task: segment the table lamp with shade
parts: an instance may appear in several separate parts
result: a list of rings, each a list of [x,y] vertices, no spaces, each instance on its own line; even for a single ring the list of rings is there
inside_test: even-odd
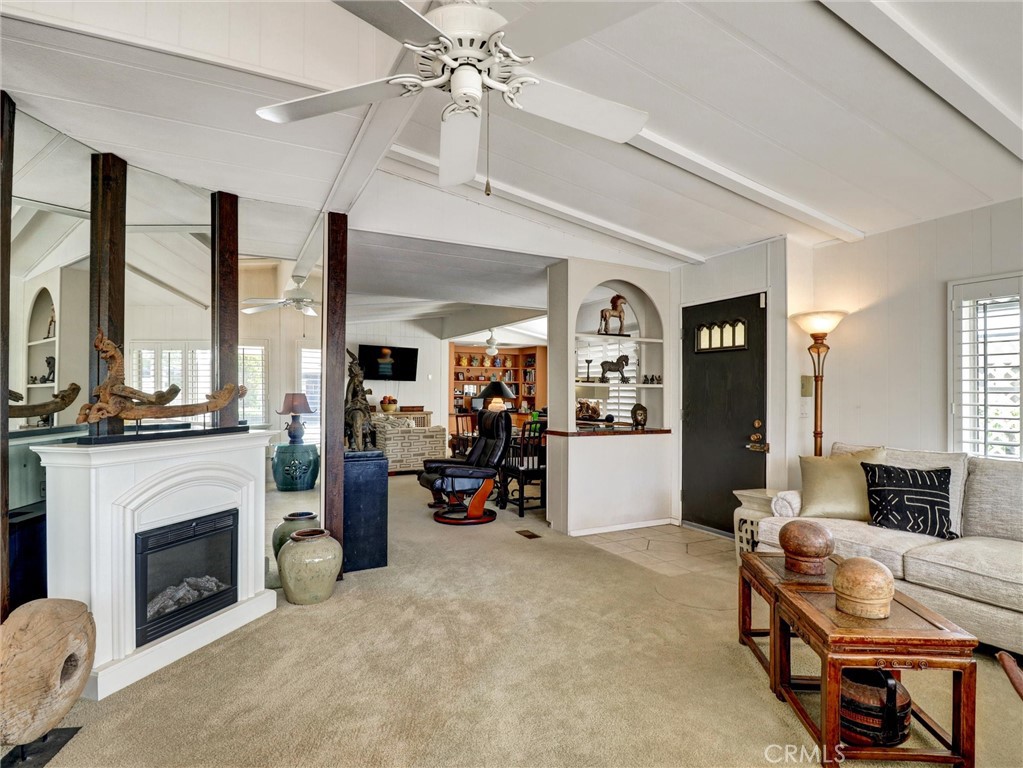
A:
[[[310,407],[305,393],[286,393],[282,409],[276,412],[281,415],[291,414],[291,421],[286,428],[290,444],[302,444],[305,428],[300,419],[301,414],[310,414],[316,412]]]
[[[497,380],[491,382],[480,392],[479,397],[483,399],[483,405],[485,410],[498,411],[502,411],[506,409],[505,401],[510,401],[515,399],[516,395],[503,381]]]
[[[823,433],[822,426],[823,394],[823,378],[824,362],[830,348],[825,342],[827,335],[835,329],[847,313],[843,311],[814,311],[793,315],[789,318],[797,323],[803,331],[810,335],[814,342],[807,348],[813,363],[814,379],[814,456],[822,456]]]

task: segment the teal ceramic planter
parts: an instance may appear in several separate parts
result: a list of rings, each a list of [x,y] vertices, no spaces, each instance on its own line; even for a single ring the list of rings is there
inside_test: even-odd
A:
[[[298,491],[311,490],[315,485],[320,470],[320,459],[316,444],[278,444],[275,448],[271,466],[274,479],[279,491]]]
[[[283,517],[283,521],[276,526],[272,532],[271,541],[274,554],[276,559],[281,548],[293,532],[305,529],[320,529],[319,515],[310,511],[292,512]]]
[[[282,585],[286,599],[293,604],[306,605],[323,602],[331,596],[342,566],[342,548],[339,542],[331,537],[325,529],[306,529],[294,532],[281,548],[278,558],[278,564]]]

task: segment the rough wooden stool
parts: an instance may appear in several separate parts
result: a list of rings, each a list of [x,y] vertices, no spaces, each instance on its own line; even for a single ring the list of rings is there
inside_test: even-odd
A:
[[[79,698],[88,680],[94,662],[96,642],[94,620],[86,605],[78,601],[63,599],[40,599],[25,604],[16,609],[0,627],[0,708],[0,744],[21,745],[32,743],[58,725]]]

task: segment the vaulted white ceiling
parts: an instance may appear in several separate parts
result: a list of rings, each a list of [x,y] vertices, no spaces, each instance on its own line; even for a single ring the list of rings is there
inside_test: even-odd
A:
[[[530,69],[556,81],[646,110],[651,115],[645,131],[626,145],[612,144],[492,102],[488,165],[495,195],[481,195],[488,154],[481,151],[478,181],[449,191],[436,189],[440,97],[437,93],[286,125],[269,124],[254,115],[259,106],[402,71],[400,46],[328,1],[277,3],[4,3],[2,35],[3,86],[23,110],[99,151],[113,151],[133,164],[200,188],[231,191],[253,201],[243,208],[243,252],[295,260],[306,275],[318,259],[317,216],[324,209],[351,210],[354,229],[352,269],[360,293],[429,300],[432,313],[445,303],[472,302],[494,282],[524,285],[512,301],[534,307],[545,263],[574,253],[662,268],[712,257],[766,238],[785,234],[809,243],[858,237],[1020,196],[1023,148],[1023,4],[1007,3],[660,3],[536,61]],[[509,20],[529,11],[533,3],[492,2]]]

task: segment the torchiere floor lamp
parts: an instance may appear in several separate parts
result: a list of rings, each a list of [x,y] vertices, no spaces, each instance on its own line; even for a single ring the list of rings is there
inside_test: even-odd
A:
[[[812,337],[813,343],[807,348],[813,363],[814,381],[814,456],[822,456],[822,445],[823,373],[825,359],[830,348],[825,342],[827,335],[836,328],[847,313],[843,311],[816,311],[793,315],[789,318],[796,322],[802,330]]]

